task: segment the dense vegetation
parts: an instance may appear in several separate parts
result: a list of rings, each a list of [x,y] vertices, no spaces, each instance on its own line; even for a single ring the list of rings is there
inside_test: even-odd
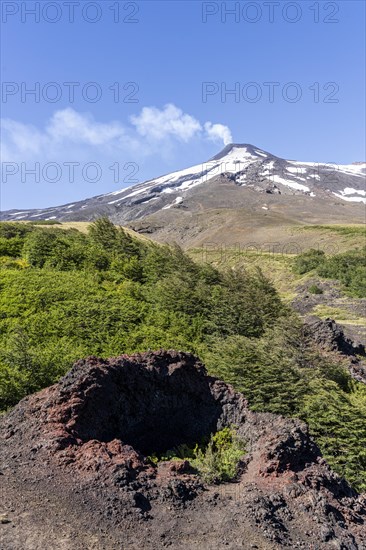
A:
[[[249,401],[252,410],[273,412],[289,416],[300,417],[308,423],[313,434],[325,457],[335,470],[342,474],[359,489],[366,490],[366,385],[353,381],[344,366],[334,363],[319,355],[316,350],[304,345],[300,323],[292,314],[287,318],[280,318],[276,326],[269,329],[260,338],[248,338],[240,335],[230,336],[225,339],[214,339],[204,357],[206,365],[211,372],[231,383],[245,394]]]
[[[210,336],[225,337],[236,334],[258,337],[275,322],[283,307],[274,289],[260,273],[255,276],[230,270],[223,274],[208,266],[198,266],[179,249],[149,244],[131,238],[125,231],[102,219],[90,226],[88,236],[74,230],[30,226],[25,224],[0,224],[0,233],[3,267],[0,271],[0,353],[2,386],[0,391],[1,407],[11,406],[26,394],[52,383],[68,370],[76,359],[90,354],[109,356],[162,347],[183,349],[196,352],[205,348],[205,343]]]
[[[300,274],[304,274],[313,271],[321,277],[339,280],[350,295],[361,298],[366,296],[366,246],[362,248],[331,256],[326,256],[323,251],[313,249],[298,255],[294,263],[294,272]]]
[[[259,270],[251,273],[230,268],[221,272],[207,264],[199,265],[187,257],[179,248],[156,245],[134,238],[104,218],[91,225],[87,234],[55,227],[0,223],[0,408],[7,409],[27,394],[53,383],[69,369],[74,361],[86,355],[110,356],[163,347],[183,349],[198,354],[211,372],[232,383],[245,393],[253,409],[300,417],[307,421],[328,461],[358,488],[366,489],[366,386],[352,382],[344,367],[329,362],[304,344],[300,320],[282,304],[276,291]],[[314,266],[314,253],[304,259],[318,270],[323,260]],[[325,259],[329,265],[344,266],[341,260]],[[349,256],[359,265],[356,251]],[[358,289],[356,279],[348,287]]]

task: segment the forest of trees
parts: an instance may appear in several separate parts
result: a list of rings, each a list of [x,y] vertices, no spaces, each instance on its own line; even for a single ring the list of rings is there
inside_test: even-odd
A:
[[[307,421],[326,459],[358,489],[366,490],[366,387],[352,380],[345,368],[326,359],[304,344],[301,320],[282,303],[275,289],[259,270],[253,273],[231,268],[220,271],[208,264],[198,265],[178,247],[169,247],[138,239],[103,218],[90,225],[87,234],[55,225],[49,226],[3,222],[0,226],[0,408],[5,411],[26,395],[56,382],[79,358],[90,355],[106,357],[150,349],[168,348],[194,352],[204,361],[210,373],[223,378],[245,394],[252,409],[299,417]],[[299,258],[296,268],[303,273],[311,269],[343,276],[347,260],[319,258],[312,252]],[[360,287],[358,280],[345,274],[342,282],[355,294]],[[356,273],[362,276],[362,267],[357,259]],[[352,259],[358,253],[349,253]]]

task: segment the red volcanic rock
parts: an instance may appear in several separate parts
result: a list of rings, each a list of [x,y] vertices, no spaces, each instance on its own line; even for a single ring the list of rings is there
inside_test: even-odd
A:
[[[366,511],[364,498],[356,494],[346,482],[331,470],[321,456],[304,423],[274,415],[251,412],[243,395],[218,379],[208,376],[202,363],[191,354],[164,350],[103,360],[93,357],[78,362],[59,383],[23,400],[0,420],[2,443],[0,450],[3,506],[10,519],[4,526],[3,549],[52,548],[80,550],[85,548],[110,549],[119,547],[153,549],[168,546],[172,548],[252,548],[357,549],[366,548],[365,523]],[[245,442],[247,451],[237,481],[218,486],[204,486],[187,461],[175,461],[154,465],[147,457],[154,453],[161,453],[182,443],[194,443],[222,428],[236,425],[238,434]]]

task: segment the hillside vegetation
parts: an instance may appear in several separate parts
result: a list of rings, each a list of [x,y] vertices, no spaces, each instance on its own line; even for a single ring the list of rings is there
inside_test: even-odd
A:
[[[293,268],[294,272],[302,275],[306,273],[312,272],[316,273],[320,277],[339,280],[345,289],[350,295],[358,298],[362,298],[366,297],[366,245],[362,248],[331,256],[326,256],[323,251],[312,249],[297,256],[294,263]]]
[[[248,399],[252,409],[300,417],[307,421],[327,460],[358,489],[366,489],[366,390],[364,385],[353,382],[342,365],[327,360],[303,342],[301,321],[284,305],[274,287],[258,268],[248,270],[230,267],[219,269],[205,263],[197,264],[177,247],[155,245],[146,240],[138,240],[105,219],[100,219],[89,226],[86,234],[73,229],[10,223],[0,223],[0,405],[3,410],[14,405],[22,397],[57,381],[77,359],[92,354],[104,357],[160,348],[174,348],[197,353],[212,373],[235,385]]]

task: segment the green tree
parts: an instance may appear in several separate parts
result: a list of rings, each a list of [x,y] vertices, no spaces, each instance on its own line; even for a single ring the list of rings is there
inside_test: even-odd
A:
[[[23,253],[24,258],[28,261],[31,266],[42,268],[48,259],[52,256],[57,239],[57,234],[53,232],[49,232],[41,229],[39,230],[34,230],[28,234],[24,242]]]
[[[92,241],[93,242],[98,245],[105,250],[110,251],[115,248],[117,243],[118,231],[115,225],[106,217],[103,217],[98,219],[94,222],[88,227],[88,233]]]

